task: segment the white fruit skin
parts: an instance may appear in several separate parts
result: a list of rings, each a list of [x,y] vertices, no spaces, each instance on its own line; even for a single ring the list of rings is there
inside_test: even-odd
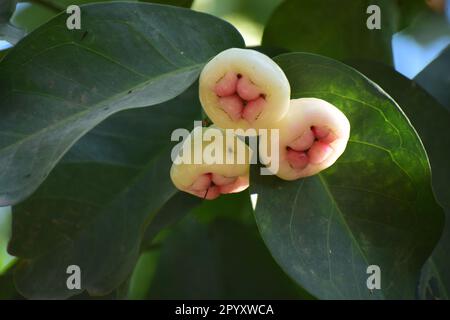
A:
[[[334,164],[345,150],[350,134],[350,124],[347,118],[338,108],[324,100],[313,98],[292,99],[289,111],[285,118],[276,125],[280,131],[279,166],[278,172],[273,172],[280,178],[286,180],[293,180],[314,175]],[[320,164],[313,164],[309,163],[305,169],[293,169],[289,164],[286,158],[287,152],[286,147],[312,126],[320,127],[323,126],[330,128],[332,132],[336,135],[337,139],[329,144],[333,151],[331,155]],[[265,153],[260,151],[259,154],[263,163],[269,162],[268,158],[264,157]],[[267,148],[267,146],[260,144],[260,148]]]
[[[247,49],[231,48],[220,53],[207,63],[200,75],[199,84],[199,93],[200,101],[207,115],[217,127],[234,129],[241,128],[245,130],[251,128],[259,129],[266,128],[271,128],[272,123],[281,120],[286,114],[289,108],[290,96],[290,87],[289,82],[281,68],[271,59],[267,56],[254,50]],[[231,120],[227,113],[220,107],[219,98],[214,91],[216,83],[229,71],[239,73],[250,78],[254,84],[258,86],[265,95],[266,103],[264,110],[254,122],[250,123],[244,119],[237,121]]]
[[[248,148],[243,141],[234,136],[234,140],[225,139],[225,133],[223,133],[224,141],[226,144],[225,150],[227,150],[235,144],[237,151],[240,147],[245,148],[247,154],[245,164],[226,164],[224,159],[224,164],[208,164],[204,163],[200,164],[172,164],[170,172],[170,176],[173,183],[179,190],[189,192],[188,190],[198,177],[206,173],[214,173],[222,175],[226,177],[237,177],[242,181],[249,181],[249,173],[250,161],[252,154],[252,150]],[[222,129],[212,126],[208,128],[197,127],[192,131],[190,135],[183,144],[183,148],[190,145],[193,147],[200,145],[202,142],[202,134],[208,130],[218,130],[222,132],[224,131]],[[215,142],[215,140],[211,142],[207,141],[203,143],[203,148],[210,144]],[[239,192],[246,188],[234,191]]]

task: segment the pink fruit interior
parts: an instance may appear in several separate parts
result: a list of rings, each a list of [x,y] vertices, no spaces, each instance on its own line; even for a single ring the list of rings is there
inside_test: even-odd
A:
[[[226,177],[222,175],[213,173],[206,173],[199,176],[189,188],[188,192],[197,196],[204,199],[212,200],[218,197],[222,194],[226,194],[231,193],[238,192],[246,188],[249,185],[242,185],[246,183],[237,177]]]
[[[233,121],[244,119],[251,123],[257,119],[263,110],[266,100],[266,95],[253,83],[249,77],[229,71],[217,82],[214,88],[214,91],[219,98],[219,102],[221,107]]]
[[[319,164],[326,160],[331,154],[333,150],[329,144],[336,140],[336,137],[332,131],[326,127],[311,126],[311,128],[305,131],[302,135],[287,146],[287,160],[292,168],[297,169],[304,169],[309,164]]]

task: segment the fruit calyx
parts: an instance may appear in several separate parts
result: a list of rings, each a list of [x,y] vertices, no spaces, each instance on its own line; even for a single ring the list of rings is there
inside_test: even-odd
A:
[[[237,121],[241,119],[245,119],[250,123],[258,119],[266,103],[266,95],[248,76],[229,71],[215,84],[214,91],[219,98],[220,105],[223,109],[233,121]]]
[[[335,134],[327,127],[322,127],[312,126],[304,132],[301,136],[296,139],[286,147],[287,153],[287,159],[292,169],[304,169],[309,164],[319,164],[326,160],[334,151],[330,144],[336,140]]]

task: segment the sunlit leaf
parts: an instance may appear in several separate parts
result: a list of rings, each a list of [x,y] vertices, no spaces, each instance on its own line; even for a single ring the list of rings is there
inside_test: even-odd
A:
[[[259,195],[255,213],[259,229],[266,243],[277,261],[300,285],[319,298],[347,299],[414,298],[419,271],[438,241],[443,225],[443,212],[436,202],[432,193],[429,163],[421,143],[412,126],[393,100],[375,84],[350,67],[331,59],[315,55],[297,53],[280,56],[274,59],[286,73],[291,85],[293,98],[314,97],[325,99],[340,108],[349,119],[352,127],[350,140],[345,152],[335,165],[315,176],[293,182],[284,181],[272,176],[260,176],[258,168],[253,169],[251,192]],[[370,264],[381,267],[381,290],[369,290],[367,286],[367,268]]]

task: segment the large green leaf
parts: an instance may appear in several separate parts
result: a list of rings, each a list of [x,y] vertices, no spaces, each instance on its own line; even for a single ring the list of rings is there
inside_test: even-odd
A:
[[[408,79],[390,67],[382,64],[368,61],[349,61],[348,63],[377,83],[391,95],[400,106],[407,116],[418,133],[425,146],[431,165],[433,186],[437,199],[442,206],[450,210],[450,188],[448,188],[448,183],[450,176],[450,167],[448,164],[450,157],[450,112],[440,104],[414,81]]]
[[[432,194],[429,164],[421,143],[414,130],[394,101],[375,84],[350,67],[331,59],[309,54],[295,53],[280,56],[275,59],[285,72],[291,84],[293,97],[318,97],[331,102],[343,111],[349,119],[352,127],[350,140],[345,152],[335,165],[315,176],[293,182],[284,181],[272,176],[260,176],[257,167],[253,169],[251,192],[259,194],[255,213],[260,232],[279,264],[303,287],[319,298],[357,298],[361,299],[380,298],[413,298],[420,269],[439,238],[443,223],[443,212],[436,203]],[[381,290],[368,291],[366,270],[369,265],[378,265],[381,269]]]
[[[450,46],[448,46],[440,55],[423,70],[413,79],[423,87],[432,95],[444,106],[450,111],[450,75],[449,77],[450,69]]]
[[[146,228],[151,228],[156,235],[156,229],[166,226],[162,222],[171,217],[158,218],[159,209],[178,193],[168,177],[171,164],[170,152],[172,144],[169,137],[174,128],[192,127],[192,121],[200,117],[200,104],[198,100],[198,86],[194,85],[191,89],[175,99],[155,107],[124,111],[112,116],[81,139],[64,157],[47,179],[29,199],[13,208],[13,232],[9,247],[11,253],[25,259],[19,266],[15,279],[19,289],[27,298],[65,298],[80,292],[66,289],[66,266],[73,264],[80,265],[82,272],[82,288],[95,295],[106,295],[124,281],[133,268],[140,251],[140,244]],[[162,210],[165,215],[179,216],[175,208],[170,212]]]
[[[243,46],[243,39],[231,25],[212,16],[177,7],[138,3],[115,3],[86,5],[82,7],[82,30],[69,30],[65,27],[67,14],[61,14],[33,32],[17,45],[0,63],[0,168],[0,205],[16,203],[32,193],[45,178],[61,157],[75,141],[100,122],[117,111],[157,104],[175,97],[196,80],[204,62],[225,48]]]
[[[450,299],[450,276],[448,272],[450,268],[450,190],[447,185],[450,178],[450,168],[448,164],[450,159],[450,113],[414,82],[404,77],[388,66],[371,62],[357,61],[350,63],[355,67],[375,81],[388,91],[400,105],[420,135],[428,154],[431,163],[433,188],[437,199],[446,211],[446,226],[441,239],[423,270],[419,293],[419,298]]]
[[[295,0],[287,0],[278,7],[266,26],[262,41],[263,45],[285,48],[292,51],[302,51],[320,54],[341,60],[347,58],[370,58],[390,63],[392,59],[391,40],[396,28],[396,7],[394,1],[388,0],[305,0],[301,1]],[[378,5],[381,9],[381,30],[369,30],[365,24],[369,16],[366,12],[369,5]]]

